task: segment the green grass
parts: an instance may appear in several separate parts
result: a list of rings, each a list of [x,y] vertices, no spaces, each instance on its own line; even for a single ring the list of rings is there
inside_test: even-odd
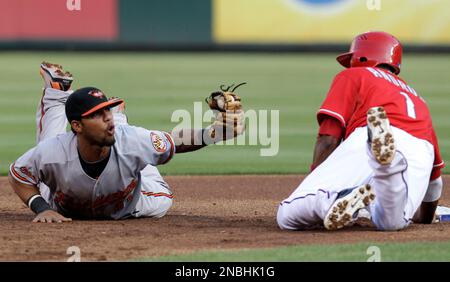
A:
[[[192,113],[194,101],[202,102],[210,92],[217,89],[219,85],[245,81],[249,84],[239,89],[246,109],[280,111],[280,152],[274,157],[260,157],[261,146],[213,146],[194,153],[177,155],[169,164],[161,167],[162,174],[185,174],[306,173],[309,168],[317,128],[315,113],[325,96],[333,77],[342,68],[334,61],[334,55],[304,54],[254,54],[118,53],[28,53],[2,52],[0,58],[3,66],[0,70],[1,83],[0,122],[0,173],[5,174],[11,162],[35,144],[35,110],[41,94],[41,81],[38,72],[39,63],[43,60],[61,63],[75,75],[75,87],[93,85],[103,90],[110,96],[119,96],[126,99],[129,122],[150,129],[170,130],[178,124],[171,122],[172,112],[177,109],[185,109]],[[428,102],[432,112],[444,159],[448,159],[450,152],[450,121],[448,117],[450,85],[448,81],[448,70],[450,66],[450,56],[406,56],[402,74]]]
[[[450,242],[411,242],[409,243],[367,243],[347,244],[325,245],[314,245],[292,246],[279,248],[265,249],[259,249],[232,251],[208,251],[192,253],[192,254],[168,256],[141,259],[138,261],[167,262],[263,262],[299,262],[330,261],[339,262],[343,261],[362,262],[374,259],[377,255],[382,262],[417,261],[441,261],[450,262]],[[373,247],[380,248],[374,251]]]

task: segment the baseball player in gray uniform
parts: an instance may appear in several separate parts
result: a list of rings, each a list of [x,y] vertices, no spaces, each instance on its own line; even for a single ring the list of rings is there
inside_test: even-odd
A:
[[[157,170],[156,166],[169,162],[175,153],[195,151],[209,144],[235,137],[244,131],[243,114],[240,105],[240,99],[234,103],[232,112],[218,113],[212,125],[205,129],[190,129],[169,133],[128,125],[124,111],[124,101],[118,98],[108,99],[102,91],[93,87],[86,87],[74,91],[70,90],[73,78],[69,72],[65,72],[61,66],[43,62],[41,66],[41,74],[45,82],[44,92],[37,111],[37,145],[20,157],[10,166],[9,181],[13,189],[23,202],[27,204],[36,215],[33,222],[68,222],[73,218],[88,219],[122,219],[132,217],[163,217],[172,205],[173,195],[168,185]],[[231,130],[232,134],[217,134],[216,129]],[[67,120],[70,124],[72,131],[66,132]],[[186,137],[189,133],[191,137],[186,142]],[[215,99],[221,98],[216,92]]]

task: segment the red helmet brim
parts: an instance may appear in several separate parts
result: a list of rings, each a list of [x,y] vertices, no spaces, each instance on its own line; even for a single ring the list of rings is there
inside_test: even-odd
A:
[[[351,60],[353,53],[354,52],[349,52],[347,53],[346,53],[339,55],[336,59],[340,64],[346,68],[349,68],[351,65]]]

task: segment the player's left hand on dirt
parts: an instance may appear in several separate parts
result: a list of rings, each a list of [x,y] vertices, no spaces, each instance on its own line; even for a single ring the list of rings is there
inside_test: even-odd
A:
[[[53,210],[46,210],[42,212],[38,214],[37,214],[33,221],[33,223],[56,223],[71,222],[72,220],[71,218],[67,218],[63,216],[57,212]]]
[[[215,143],[229,139],[231,139],[241,134],[245,131],[245,125],[244,112],[243,110],[240,96],[234,93],[235,89],[246,83],[241,83],[236,86],[232,85],[226,88],[222,84],[221,91],[213,92],[210,96],[205,99],[211,110],[213,110],[215,114],[215,119],[211,125],[207,129],[208,135],[211,139],[211,143]]]

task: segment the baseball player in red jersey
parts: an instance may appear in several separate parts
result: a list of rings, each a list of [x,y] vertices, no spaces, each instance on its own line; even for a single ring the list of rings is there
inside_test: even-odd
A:
[[[337,56],[337,61],[347,69],[339,73],[335,78],[325,100],[317,113],[317,119],[320,127],[316,144],[311,172],[289,197],[280,203],[277,215],[277,222],[281,229],[299,230],[323,224],[330,231],[354,224],[360,211],[364,209],[370,213],[371,220],[379,230],[399,230],[405,228],[412,222],[431,223],[443,186],[440,171],[444,166],[439,150],[437,139],[426,102],[411,86],[398,76],[401,67],[402,49],[401,43],[393,36],[384,32],[367,32],[356,37],[351,45],[350,52]]]

